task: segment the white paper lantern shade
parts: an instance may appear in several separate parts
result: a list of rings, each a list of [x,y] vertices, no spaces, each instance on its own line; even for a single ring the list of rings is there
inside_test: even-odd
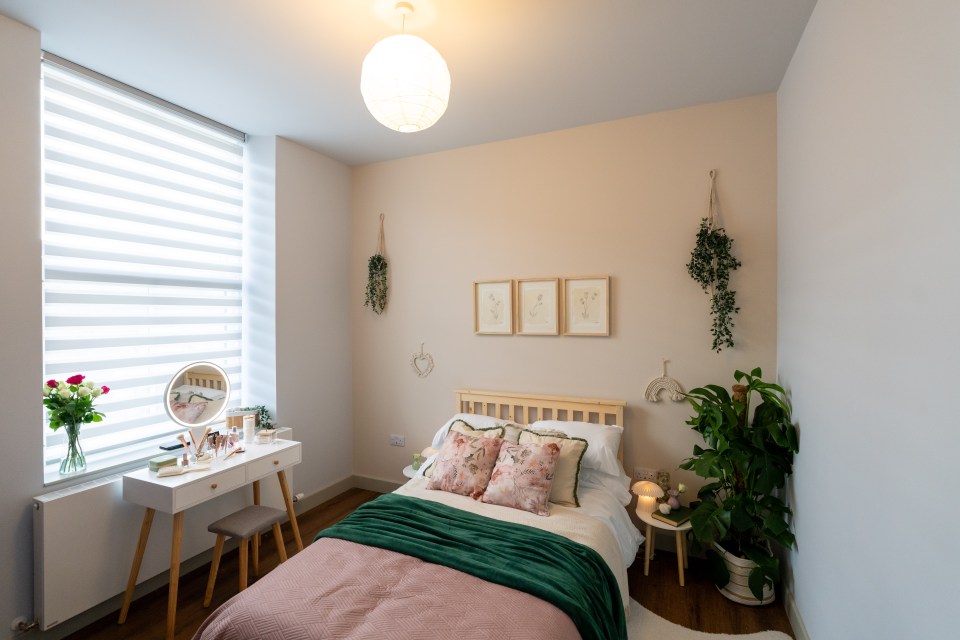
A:
[[[407,133],[421,131],[435,124],[445,112],[448,103],[450,87],[450,75],[446,63],[438,51],[421,38],[407,34],[397,34],[378,42],[369,52],[363,62],[361,76],[361,93],[367,107],[376,120],[392,130]]]

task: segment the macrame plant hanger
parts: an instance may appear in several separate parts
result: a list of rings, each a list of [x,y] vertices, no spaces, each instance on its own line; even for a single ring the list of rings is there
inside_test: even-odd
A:
[[[388,288],[387,275],[388,265],[385,256],[384,216],[382,212],[379,217],[380,221],[378,242],[375,254],[368,261],[368,280],[366,288],[364,306],[370,306],[377,315],[381,314],[386,306]]]

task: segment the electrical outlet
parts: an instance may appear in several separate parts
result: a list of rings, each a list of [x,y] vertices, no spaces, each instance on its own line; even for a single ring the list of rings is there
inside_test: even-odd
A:
[[[656,476],[657,472],[654,469],[637,466],[634,471],[634,481],[648,480],[646,481],[656,482]]]
[[[389,442],[391,446],[401,447],[405,447],[405,436],[397,434],[391,434]]]

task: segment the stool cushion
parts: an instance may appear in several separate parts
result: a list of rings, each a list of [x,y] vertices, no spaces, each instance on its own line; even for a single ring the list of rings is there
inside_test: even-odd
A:
[[[264,506],[253,505],[245,508],[222,518],[209,525],[208,531],[232,537],[243,538],[248,538],[270,527],[275,523],[280,521],[287,515],[285,511]]]

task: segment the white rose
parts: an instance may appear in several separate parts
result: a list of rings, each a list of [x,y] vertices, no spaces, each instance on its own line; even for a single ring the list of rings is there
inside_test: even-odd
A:
[[[45,382],[43,385],[43,394],[45,397],[50,395],[51,391],[52,393],[52,388],[48,386]]]
[[[678,491],[681,493],[685,492],[686,490],[687,489],[685,484],[681,483],[678,486]]]
[[[87,397],[91,395],[91,390],[85,387],[80,387],[77,392],[79,397]]]
[[[102,394],[102,390],[99,386],[91,391],[92,396],[96,398],[97,397],[98,397]]]
[[[69,389],[69,385],[64,381],[59,381],[58,384],[58,390],[62,391],[66,389]]]
[[[81,384],[88,389],[92,390],[95,386],[93,382],[89,380],[84,380]]]
[[[671,507],[666,503],[661,503],[658,508],[661,513],[665,515],[669,515],[671,511]]]
[[[67,388],[65,389],[60,389],[58,392],[61,398],[65,399],[69,399],[70,398],[72,394],[70,390]]]

